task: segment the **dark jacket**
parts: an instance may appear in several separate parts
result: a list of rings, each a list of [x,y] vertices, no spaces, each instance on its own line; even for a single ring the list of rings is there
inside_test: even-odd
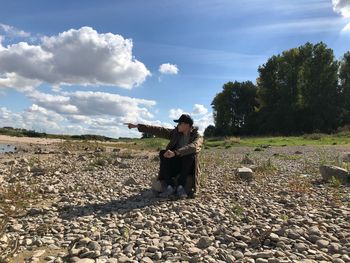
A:
[[[203,142],[203,138],[198,134],[198,129],[194,128],[191,131],[189,144],[176,150],[177,155],[181,157],[190,154],[195,154],[195,170],[194,177],[192,181],[190,180],[186,187],[188,191],[192,191],[194,192],[198,191],[200,183],[201,174],[198,153],[200,152]],[[154,135],[157,137],[165,138],[170,140],[167,146],[166,145],[166,150],[175,150],[181,134],[176,127],[172,129],[161,127],[148,125],[138,124],[138,131]]]

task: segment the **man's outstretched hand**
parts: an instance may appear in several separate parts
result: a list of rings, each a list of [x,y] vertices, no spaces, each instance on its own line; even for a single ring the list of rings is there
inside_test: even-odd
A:
[[[136,128],[138,127],[137,123],[136,125],[131,123],[124,123],[124,125],[127,125],[129,129]]]
[[[166,158],[172,158],[176,155],[175,154],[173,151],[169,150],[167,150],[164,154],[163,156]]]

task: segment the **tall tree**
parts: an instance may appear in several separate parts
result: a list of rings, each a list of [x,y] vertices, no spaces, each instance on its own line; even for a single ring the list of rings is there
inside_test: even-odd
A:
[[[339,115],[340,110],[339,103],[340,94],[337,82],[337,76],[338,64],[334,57],[332,50],[327,48],[325,44],[321,43],[315,45],[307,43],[299,48],[294,48],[284,52],[280,55],[271,57],[264,65],[259,68],[259,77],[257,82],[259,99],[261,106],[259,110],[260,128],[261,132],[266,133],[275,133],[290,134],[294,133],[320,131],[326,132],[335,129],[340,121]]]
[[[342,125],[349,125],[350,123],[350,52],[347,52],[342,59],[340,65],[339,75],[340,81],[340,88],[342,96],[342,101],[343,111],[342,116],[343,114]]]
[[[235,82],[229,82],[223,85],[223,91],[217,94],[213,100],[212,104],[213,108],[214,119],[217,135],[235,135],[239,134],[242,130],[248,124],[250,116],[254,111],[257,106],[256,95],[257,90],[255,85],[252,82],[248,81],[240,83],[241,82]]]

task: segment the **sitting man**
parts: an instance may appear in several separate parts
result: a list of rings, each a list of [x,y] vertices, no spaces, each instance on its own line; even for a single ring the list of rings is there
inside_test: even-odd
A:
[[[198,132],[198,128],[193,128],[193,119],[187,114],[182,114],[178,120],[173,120],[179,124],[174,129],[140,124],[136,124],[127,123],[129,129],[134,128],[138,128],[139,131],[159,137],[165,138],[170,140],[165,150],[160,151],[160,167],[158,176],[158,180],[166,183],[162,193],[159,195],[162,197],[168,197],[176,192],[177,195],[181,198],[185,198],[189,195],[194,196],[199,187],[200,169],[199,170],[198,154],[201,149],[203,139]],[[173,179],[179,175],[176,186]]]

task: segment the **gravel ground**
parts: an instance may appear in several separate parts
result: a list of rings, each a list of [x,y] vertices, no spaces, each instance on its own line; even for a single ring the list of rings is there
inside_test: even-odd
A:
[[[196,199],[157,198],[150,189],[150,179],[157,174],[159,163],[156,152],[128,152],[124,150],[102,152],[98,149],[87,149],[83,151],[65,150],[51,146],[30,147],[24,152],[0,155],[0,180],[2,189],[9,189],[1,200],[1,205],[4,233],[0,239],[0,251],[6,251],[9,243],[19,237],[18,249],[10,262],[112,262],[253,262],[257,263],[308,262],[350,262],[350,188],[336,183],[322,183],[318,168],[321,163],[337,164],[343,153],[349,150],[345,147],[338,146],[318,147],[270,147],[255,152],[254,148],[242,147],[226,149],[204,149],[201,154],[203,178],[203,187]],[[248,183],[237,179],[234,172],[245,155],[253,162],[254,180]]]

